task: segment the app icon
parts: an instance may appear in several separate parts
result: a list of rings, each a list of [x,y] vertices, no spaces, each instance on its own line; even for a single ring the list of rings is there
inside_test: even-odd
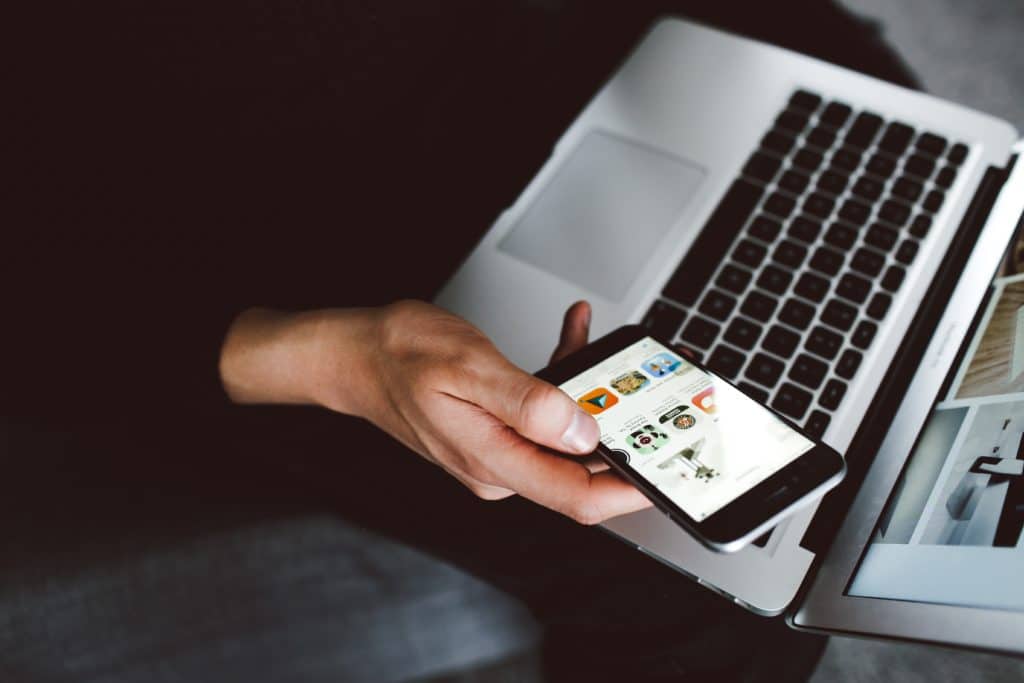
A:
[[[642,369],[655,378],[662,377],[669,374],[677,369],[681,366],[681,360],[666,352],[662,352],[642,363]]]
[[[707,414],[713,414],[715,411],[714,386],[710,386],[692,397],[693,404]]]
[[[648,454],[657,450],[669,442],[669,438],[665,433],[660,431],[650,424],[646,424],[642,428],[631,433],[626,440],[629,446],[640,454]]]
[[[650,382],[648,378],[638,371],[630,371],[612,380],[611,385],[615,390],[624,395],[629,395],[638,391]]]
[[[696,418],[688,412],[689,406],[677,406],[664,414],[659,419],[659,424],[665,424],[670,422],[674,427],[681,430],[686,430],[692,428],[696,423]]]
[[[577,399],[577,403],[586,411],[592,415],[596,415],[613,406],[619,401],[608,389],[598,387],[588,392]]]

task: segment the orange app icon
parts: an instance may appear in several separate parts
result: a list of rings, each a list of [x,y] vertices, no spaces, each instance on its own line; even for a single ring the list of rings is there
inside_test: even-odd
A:
[[[618,403],[618,399],[607,389],[599,387],[588,392],[576,400],[577,402],[586,412],[596,415],[604,411]]]
[[[715,411],[714,386],[710,386],[692,397],[692,403],[706,413],[713,414]]]

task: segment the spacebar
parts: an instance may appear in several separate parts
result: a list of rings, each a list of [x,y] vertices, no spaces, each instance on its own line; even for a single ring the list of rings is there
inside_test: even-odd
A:
[[[743,180],[737,180],[725,194],[705,226],[668,282],[663,291],[664,296],[677,302],[690,306],[694,305],[698,297],[708,284],[711,277],[737,235],[756,206],[763,193],[762,188]]]

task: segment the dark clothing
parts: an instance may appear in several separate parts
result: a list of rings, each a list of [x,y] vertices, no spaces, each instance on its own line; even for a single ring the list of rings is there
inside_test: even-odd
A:
[[[829,3],[799,0],[782,3],[556,2],[266,2],[249,3],[78,3],[26,19],[20,63],[15,64],[14,137],[7,164],[15,171],[2,270],[8,325],[2,347],[0,414],[74,436],[84,460],[75,465],[85,482],[101,471],[130,514],[114,516],[127,533],[145,533],[152,496],[191,501],[210,498],[250,505],[292,495],[445,557],[522,598],[549,629],[552,671],[585,654],[597,671],[669,671],[744,666],[758,651],[773,656],[819,647],[817,641],[789,633],[782,623],[754,617],[612,539],[517,500],[484,506],[449,479],[354,420],[302,410],[232,408],[222,394],[215,371],[219,345],[233,316],[252,304],[288,308],[382,304],[401,297],[429,298],[543,161],[560,133],[660,13],[685,14],[900,82],[911,82],[899,62],[879,43],[874,30]],[[389,464],[347,453],[343,469],[336,460],[357,435]],[[87,494],[75,511],[80,521],[100,512],[106,503]],[[779,668],[764,671],[749,680],[778,680]],[[621,653],[596,645],[608,637],[623,645]],[[431,508],[428,518],[408,512]]]

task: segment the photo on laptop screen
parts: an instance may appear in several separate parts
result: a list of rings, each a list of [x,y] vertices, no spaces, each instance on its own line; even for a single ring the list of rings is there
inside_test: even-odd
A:
[[[849,595],[961,606],[1024,611],[1024,406],[1024,275],[995,279],[992,294],[959,365],[951,369],[951,380],[927,421],[848,588]]]

